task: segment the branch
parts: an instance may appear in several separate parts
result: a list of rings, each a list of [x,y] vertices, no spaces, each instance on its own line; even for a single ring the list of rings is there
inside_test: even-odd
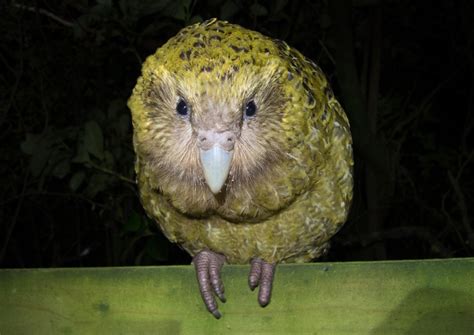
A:
[[[44,9],[30,6],[22,5],[24,4],[13,3],[13,7],[15,7],[19,9],[40,14],[46,16],[63,25],[67,27],[73,27],[74,25],[75,24],[62,18]]]
[[[114,176],[119,179],[128,183],[135,185],[136,183],[135,181],[114,171],[91,162],[86,163],[95,169],[110,175]]]

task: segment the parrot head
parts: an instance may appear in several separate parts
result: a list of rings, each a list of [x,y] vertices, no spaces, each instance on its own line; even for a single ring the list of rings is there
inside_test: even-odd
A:
[[[270,161],[276,158],[278,138],[273,138],[268,132],[274,122],[275,129],[281,120],[282,99],[277,97],[278,84],[271,78],[273,70],[269,68],[250,69],[232,70],[232,78],[228,77],[229,72],[222,74],[197,72],[197,74],[182,74],[178,77],[164,68],[159,69],[167,87],[158,90],[168,91],[160,106],[156,122],[160,123],[160,119],[170,122],[168,131],[160,130],[160,145],[163,153],[162,160],[168,159],[168,170],[172,169],[176,173],[187,170],[199,179],[193,182],[200,185],[204,181],[208,190],[215,194],[223,192],[233,183],[247,183],[263,171]],[[154,104],[162,98],[157,96]]]
[[[281,83],[283,75],[287,77],[273,41],[253,31],[231,29],[232,25],[208,29],[203,25],[195,26],[192,33],[186,28],[146,60],[140,77],[129,102],[133,118],[135,133],[135,151],[148,159],[161,191],[173,193],[180,187],[186,190],[216,195],[232,191],[233,186],[249,186],[281,158],[286,143],[281,131],[285,108],[289,100]]]
[[[323,150],[323,143],[313,140],[324,135],[324,126],[329,120],[315,125],[316,115],[324,113],[328,89],[314,90],[315,85],[326,86],[327,82],[315,64],[306,60],[301,54],[283,42],[223,21],[211,20],[182,29],[143,63],[141,75],[128,102],[131,111],[134,128],[134,147],[137,154],[137,170],[151,188],[158,191],[178,210],[189,215],[198,216],[215,211],[230,220],[244,217],[248,219],[267,217],[290,204],[308,185],[310,164],[315,164],[311,156]],[[305,143],[318,143],[310,148]]]

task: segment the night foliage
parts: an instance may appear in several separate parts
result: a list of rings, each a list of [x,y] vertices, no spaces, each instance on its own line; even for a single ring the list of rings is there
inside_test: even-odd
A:
[[[429,1],[353,1],[352,7],[345,1],[331,1],[331,5],[350,9],[352,22],[344,21],[343,12],[327,6],[324,1],[245,1],[241,0],[163,1],[102,0],[98,1],[63,1],[9,2],[0,6],[0,119],[2,151],[0,158],[0,266],[5,267],[38,267],[189,263],[189,257],[177,247],[170,244],[147,219],[139,203],[134,182],[130,113],[125,104],[138,76],[143,57],[152,53],[183,26],[212,17],[219,17],[286,41],[319,64],[328,75],[352,122],[361,124],[361,134],[373,132],[371,140],[385,154],[370,156],[354,129],[356,145],[356,196],[350,220],[336,237],[329,260],[426,258],[472,256],[474,252],[474,229],[471,222],[473,197],[473,129],[474,63],[472,47],[474,41],[473,4],[469,1],[443,2],[435,5]],[[341,64],[341,38],[351,33],[358,85],[348,85],[347,70],[350,64]],[[367,116],[364,121],[357,113],[357,104]]]

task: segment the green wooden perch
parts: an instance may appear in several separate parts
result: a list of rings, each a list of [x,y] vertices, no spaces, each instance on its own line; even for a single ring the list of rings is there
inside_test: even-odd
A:
[[[258,307],[256,292],[251,292],[247,286],[247,266],[224,266],[223,275],[228,302],[219,306],[223,316],[220,320],[214,319],[205,309],[198,292],[194,269],[190,266],[105,268],[34,269],[26,270],[0,270],[0,334],[249,334],[474,334],[474,258],[442,260],[374,262],[324,263],[279,265],[277,271],[271,304],[265,308]]]

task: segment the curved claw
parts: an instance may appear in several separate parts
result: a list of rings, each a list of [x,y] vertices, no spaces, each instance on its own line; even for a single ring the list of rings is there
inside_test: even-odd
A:
[[[259,303],[263,308],[270,303],[272,287],[276,264],[268,263],[258,258],[256,258],[251,261],[251,268],[248,281],[250,289],[253,290],[259,285],[258,299]]]
[[[225,256],[213,252],[208,250],[200,251],[193,259],[193,262],[195,266],[197,278],[201,295],[208,311],[218,319],[221,317],[214,295],[215,293],[223,303],[226,301],[224,293],[224,287],[220,275],[221,269],[225,261]]]

